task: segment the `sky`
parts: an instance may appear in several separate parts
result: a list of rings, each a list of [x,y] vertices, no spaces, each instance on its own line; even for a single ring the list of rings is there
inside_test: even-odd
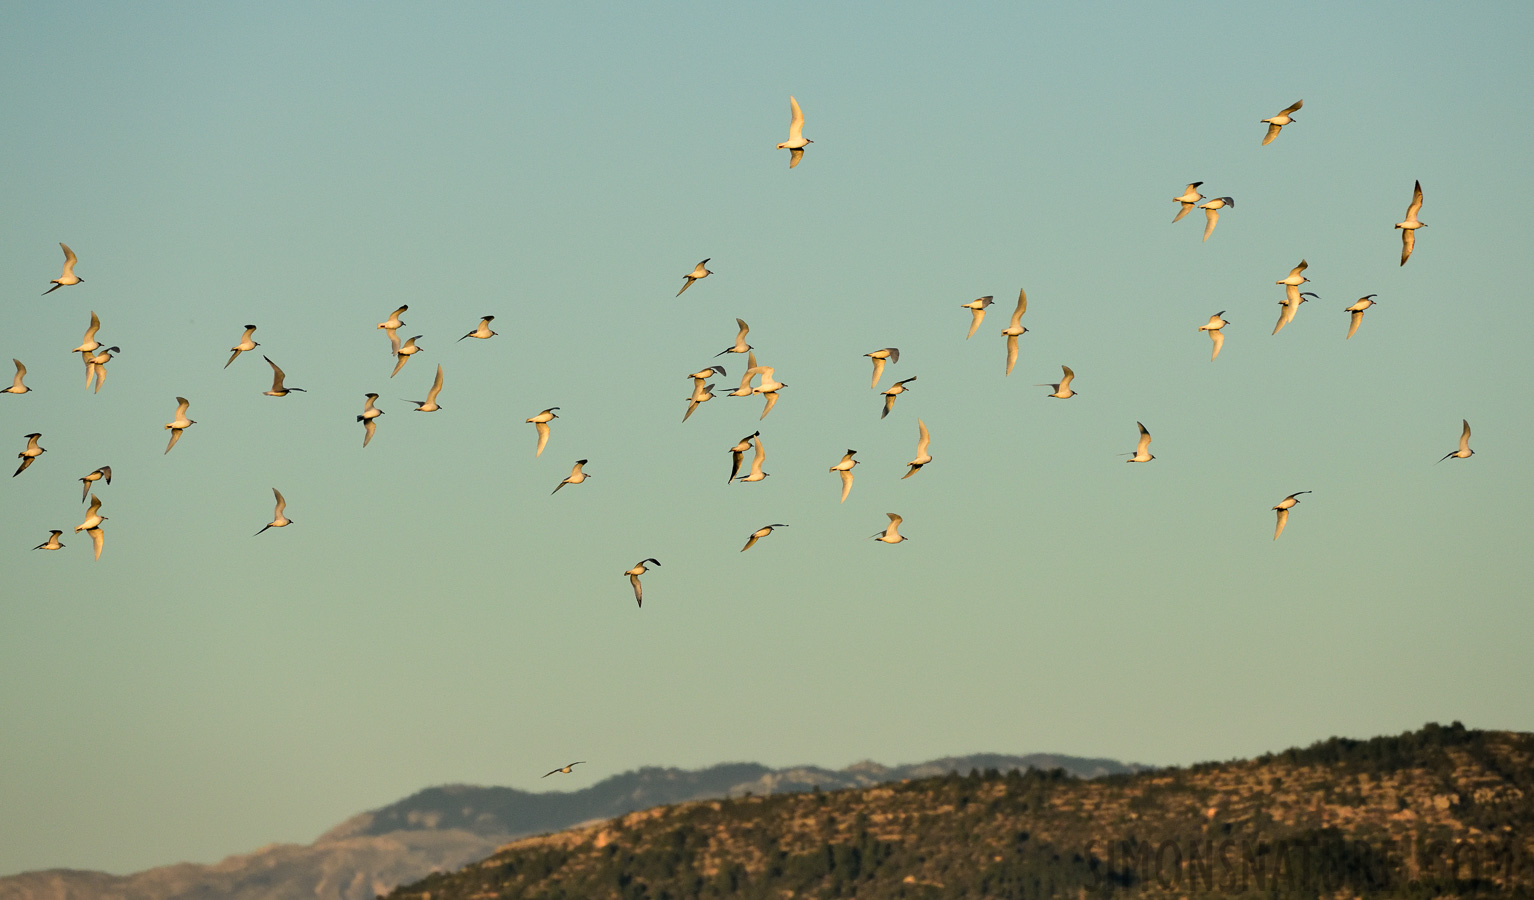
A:
[[[1470,727],[1534,730],[1530,536],[1534,390],[1525,259],[1530,192],[1528,4],[972,4],[948,11],[920,4],[281,4],[12,5],[0,34],[0,359],[25,361],[32,394],[0,396],[0,451],[39,431],[47,454],[0,488],[0,874],[59,866],[123,872],[309,840],[349,815],[449,781],[548,789],[540,774],[575,758],[591,761],[556,786],[568,790],[643,765],[900,763],[969,752],[1059,752],[1174,765],[1460,720]],[[738,384],[734,318],[787,389],[764,422],[759,399],[717,398],[682,423],[692,371],[720,362]],[[100,393],[85,391],[77,346],[93,310],[118,354]],[[105,552],[92,561],[77,478],[104,464]],[[1186,183],[1237,201],[1205,244],[1200,213],[1169,224]],[[761,429],[767,481],[727,485],[730,445]],[[1273,337],[1282,279],[1303,257],[1316,298]],[[396,378],[380,322],[399,305],[423,349]],[[900,347],[881,384],[917,376],[886,420],[863,353]],[[1030,298],[1018,366],[1005,378],[1003,329],[1020,287]],[[1415,255],[1402,268],[1397,230],[1417,179],[1426,197]],[[787,170],[788,95],[804,107],[809,152]],[[41,296],[61,264],[60,240],[75,249],[84,283]],[[933,463],[904,481],[920,418],[931,428]],[[370,390],[386,413],[366,450],[355,418]],[[1306,106],[1268,147],[1260,121],[1303,97]],[[1232,323],[1218,361],[1198,326],[1220,309]],[[847,502],[830,467],[851,447],[861,461]],[[1349,341],[1344,306],[1369,293],[1381,301]],[[266,353],[307,393],[273,399]],[[1125,466],[1140,421],[1153,433],[1153,463]],[[178,395],[198,423],[162,452]],[[541,458],[527,416],[562,408]],[[640,610],[622,571],[655,556]],[[1473,424],[1475,458],[1435,463],[1457,446],[1461,418]],[[872,542],[888,511],[904,515],[905,544]],[[442,412],[412,413],[441,364]],[[1271,506],[1308,489],[1277,542]],[[1064,363],[1075,369],[1078,398],[1046,398]],[[963,302],[998,298],[972,341]],[[271,519],[275,486],[295,524],[252,536]],[[223,368],[246,323],[262,346]],[[549,495],[580,458],[593,478]],[[456,342],[490,313],[499,337]],[[716,273],[674,296],[700,258]],[[742,555],[751,530],[788,523]],[[57,527],[66,549],[32,552]]]

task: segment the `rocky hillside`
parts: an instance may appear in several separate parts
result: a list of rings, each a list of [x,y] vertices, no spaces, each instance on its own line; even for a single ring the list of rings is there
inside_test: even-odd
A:
[[[1005,774],[991,770],[850,790],[686,803],[632,814],[556,834],[520,840],[458,873],[436,875],[392,893],[391,900],[484,900],[488,898],[679,900],[686,898],[1001,898],[1188,895],[1345,897],[1534,896],[1534,734],[1470,731],[1457,724],[1366,741],[1338,739],[1253,760],[1079,780],[1062,771]]]

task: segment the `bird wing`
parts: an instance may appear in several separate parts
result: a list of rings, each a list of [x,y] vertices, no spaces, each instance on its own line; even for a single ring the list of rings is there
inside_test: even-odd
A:
[[[1026,312],[1027,306],[1027,299],[1025,290],[1020,289],[1020,291],[1017,305],[1011,317],[1011,327],[1015,329],[1020,326],[1020,321],[1022,317]]]
[[[1412,253],[1414,248],[1415,238],[1415,233],[1414,229],[1402,229],[1402,246],[1403,246],[1400,265],[1404,266]]]
[[[853,473],[849,470],[841,470],[840,475],[842,483],[841,502],[845,502],[850,492],[853,482]]]
[[[62,272],[62,277],[66,278],[72,275],[73,269],[78,261],[75,253],[65,244],[61,242],[60,245],[65,255],[65,261]]]
[[[443,373],[441,363],[437,367],[436,376],[432,387],[428,393],[427,404],[435,404],[436,398],[443,385]]]
[[[630,575],[629,578],[633,588],[636,602],[642,609],[642,588],[638,575]]]
[[[789,167],[791,169],[797,166],[802,160],[805,151],[801,148],[791,149],[791,155]]]
[[[1406,216],[1406,221],[1415,222],[1423,202],[1422,190],[1418,180],[1414,185],[1414,191],[1412,200],[1408,208]]]
[[[1062,382],[1058,385],[1058,389],[1063,393],[1069,386],[1070,382],[1074,379],[1075,375],[1073,371],[1067,366],[1062,365],[1063,375]]]
[[[376,432],[376,419],[369,418],[364,421],[365,437],[363,446],[366,447]]]
[[[1214,361],[1218,356],[1223,345],[1224,338],[1222,330],[1218,329],[1210,329],[1208,332],[1211,338],[1213,345],[1213,349],[1210,361]]]
[[[1277,512],[1276,527],[1273,540],[1277,540],[1286,525],[1289,513],[1288,509],[1279,509]]]
[[[263,357],[274,371],[272,392],[280,392],[284,390],[284,385],[285,373],[274,363],[268,357]]]
[[[1146,453],[1151,442],[1151,437],[1148,431],[1143,424],[1137,422],[1140,434],[1135,455],[1139,456]]]
[[[100,327],[100,322],[96,313],[91,313],[90,325],[85,333],[83,343],[89,343],[93,340],[94,336]]]
[[[882,413],[881,414],[881,419],[887,416],[891,410],[896,397],[896,394],[886,391],[885,394],[885,400]]]
[[[398,374],[398,373],[408,361],[410,355],[401,354],[397,354],[397,362],[391,374],[391,378]]]
[[[1471,435],[1471,429],[1468,424],[1468,420],[1462,420],[1463,424],[1463,429],[1459,444],[1460,452],[1468,452],[1469,448],[1469,443]]]
[[[757,535],[754,532],[749,538],[747,542],[740,552],[744,552],[752,547],[759,539]]]
[[[976,309],[971,309],[972,317],[972,323],[966,338],[966,341],[975,334],[979,327],[985,315],[984,307]]]
[[[884,358],[872,357],[873,367],[873,372],[871,388],[876,388],[878,382],[884,370],[885,362]]]
[[[803,113],[795,98],[791,95],[790,99],[791,111],[791,120],[789,130],[789,138],[790,142],[801,140],[804,121]],[[802,154],[802,150],[796,152]]]
[[[13,381],[13,388],[19,388],[23,387],[23,379],[27,372],[25,365],[18,359],[13,359],[16,371]]]
[[[733,482],[739,470],[743,457],[743,452],[731,450],[732,460],[732,468],[728,483]]]
[[[900,515],[892,513],[886,513],[891,523],[890,528],[892,529],[898,527],[903,520]]]
[[[767,414],[771,411],[777,402],[778,396],[776,391],[764,392],[766,402],[762,413],[758,420],[764,419]]]
[[[163,453],[168,454],[178,441],[183,430],[178,428],[173,428],[171,431],[171,435],[166,449]]]
[[[534,423],[538,438],[535,454],[535,458],[541,455],[548,441],[550,432],[550,428],[547,423],[539,422]]]
[[[1303,100],[1300,100],[1280,112],[1280,115],[1288,115],[1302,108],[1303,106]]]
[[[99,560],[103,548],[104,540],[104,531],[99,527],[86,530],[92,539],[95,560]]]
[[[282,519],[286,504],[285,499],[278,489],[273,488],[273,492],[276,500],[274,519]]]
[[[758,434],[755,438],[755,452],[751,468],[753,472],[760,473],[762,465],[765,459],[765,449],[761,438]]]
[[[918,457],[925,456],[930,442],[930,436],[928,430],[923,421],[919,418],[918,422],[919,430],[919,437],[917,447],[917,453]]]
[[[1218,210],[1214,207],[1204,207],[1206,215],[1206,227],[1204,232],[1203,241],[1207,241],[1215,228],[1219,218]]]
[[[1357,331],[1361,323],[1363,312],[1360,310],[1355,310],[1351,312],[1349,328],[1345,339],[1350,339]]]
[[[1268,130],[1261,143],[1265,146],[1273,141],[1281,129],[1280,125],[1270,123]]]

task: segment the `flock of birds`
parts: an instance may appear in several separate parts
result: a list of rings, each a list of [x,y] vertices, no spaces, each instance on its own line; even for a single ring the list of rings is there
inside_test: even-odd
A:
[[[746,364],[739,386],[723,396],[764,398],[760,420],[771,413],[785,384],[776,379],[774,367],[759,365],[745,320],[737,319],[738,331],[733,342],[715,356],[744,355]],[[121,348],[104,346],[95,337],[102,324],[93,311],[83,341],[69,352],[79,354],[84,364],[87,390],[101,391],[110,361]],[[112,467],[103,466],[81,477],[83,503],[89,501],[87,516],[73,531],[87,533],[99,560],[104,542],[102,503],[94,492],[99,485],[112,483]],[[764,481],[765,446],[759,429],[732,445],[729,483]],[[1207,198],[1198,191],[1204,182],[1192,182],[1173,201],[1179,205],[1173,224],[1197,207],[1205,212],[1204,242],[1214,233],[1221,209],[1235,209],[1232,196]],[[1318,295],[1305,290],[1307,262],[1303,260],[1275,284],[1285,288],[1274,336],[1293,320],[1302,304]],[[408,305],[402,305],[376,326],[387,334],[395,361],[391,379],[421,350],[420,334],[401,341],[399,334]],[[1020,323],[1027,310],[1027,291],[1020,290],[1008,327],[1000,333],[1005,337],[1005,375],[1011,375],[1017,361],[1020,337],[1029,331]],[[724,365],[714,364],[684,376],[694,383],[682,421],[715,396],[710,378],[728,376]],[[803,137],[804,115],[796,99],[790,96],[791,119],[788,140],[776,146],[790,151],[789,169],[799,166],[811,141]],[[1420,181],[1415,185],[1404,220],[1394,225],[1402,234],[1402,267],[1413,253],[1423,197]],[[384,412],[375,406],[380,394],[368,392],[356,421],[363,426],[363,448],[373,440]],[[546,449],[559,407],[549,407],[526,419],[536,432],[535,458]],[[170,432],[166,455],[196,421],[188,417],[190,401],[178,396],[174,419],[163,427]],[[900,349],[888,346],[863,355],[872,361],[871,389],[877,390],[887,364],[899,364]],[[857,450],[849,449],[831,469],[841,480],[841,502],[845,502],[853,486]],[[65,260],[62,271],[45,294],[84,283],[75,272],[78,256],[61,242]],[[1198,328],[1212,340],[1211,362],[1219,357],[1228,320],[1223,309]],[[911,477],[931,462],[929,429],[920,418],[916,455],[902,479]],[[28,433],[14,477],[21,475],[44,454],[41,433]],[[995,297],[985,296],[959,306],[971,313],[966,341],[977,333]],[[1262,123],[1269,125],[1261,144],[1270,144],[1304,104],[1300,100]],[[629,578],[637,605],[643,606],[642,576],[660,561],[648,557],[622,573]],[[1351,315],[1346,340],[1357,334],[1365,311],[1379,304],[1373,293],[1344,308]],[[437,399],[443,387],[443,367],[438,364],[434,381],[424,401],[410,401],[420,413],[441,411]],[[265,396],[281,398],[306,389],[286,386],[284,370],[264,355],[274,378]],[[1068,400],[1078,395],[1072,387],[1075,371],[1063,364],[1060,382],[1047,385],[1050,398]],[[1275,540],[1282,534],[1291,511],[1307,491],[1298,491],[1276,504]],[[253,339],[258,326],[246,325],[224,368],[261,345]],[[1151,462],[1151,433],[1137,421],[1139,438],[1127,462]],[[889,524],[871,538],[895,545],[909,539],[899,533],[902,516],[887,512]],[[883,391],[883,419],[917,377],[897,380]],[[255,534],[291,525],[282,493],[274,487],[275,508],[272,520]],[[587,459],[580,459],[552,492],[588,481]],[[712,274],[706,257],[685,276],[677,297]],[[0,394],[28,394],[26,365],[16,359],[13,383]],[[457,340],[494,338],[491,314]],[[1465,420],[1457,449],[1442,458],[1469,459],[1471,428]],[[786,523],[772,523],[752,531],[740,552],[748,550]],[[63,530],[52,530],[39,550],[61,550]],[[746,452],[754,453],[745,475],[740,473]],[[569,773],[574,763],[549,773]]]

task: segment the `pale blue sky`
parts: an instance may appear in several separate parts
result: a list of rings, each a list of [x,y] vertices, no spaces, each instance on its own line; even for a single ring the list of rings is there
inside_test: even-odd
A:
[[[0,358],[26,361],[34,394],[0,397],[0,451],[41,430],[48,454],[0,493],[0,873],[59,865],[124,871],[311,838],[347,815],[442,781],[549,788],[537,775],[571,758],[590,760],[562,788],[645,764],[902,762],[971,751],[1053,751],[1176,764],[1459,719],[1475,727],[1533,729],[1529,537],[1531,371],[1526,277],[1531,7],[1410,4],[973,5],[952,11],[913,5],[225,5],[12,4],[1,29]],[[732,340],[737,315],[787,390],[759,427],[760,402],[720,398],[681,424],[691,372]],[[78,535],[58,554],[28,548],[82,520],[77,477],[112,464],[103,559]],[[75,347],[93,309],[121,353],[101,394],[87,394]],[[1238,201],[1206,244],[1197,213],[1173,227],[1174,197],[1191,180]],[[920,377],[883,422],[862,353],[893,344],[904,354],[885,378]],[[761,426],[770,451],[765,484],[726,485],[729,445]],[[305,394],[273,401],[259,354],[221,368],[245,323]],[[379,322],[402,302],[425,350],[395,380]],[[1304,256],[1318,299],[1273,338],[1280,279]],[[1004,379],[1002,329],[1019,286],[1031,296],[1018,369]],[[1401,269],[1398,231],[1415,178],[1427,193],[1416,255]],[[812,148],[791,173],[784,152],[790,92],[804,105]],[[39,297],[60,268],[59,240],[78,251],[84,284]],[[919,415],[932,427],[934,464],[904,482]],[[368,390],[388,413],[366,451],[354,419]],[[527,416],[562,406],[548,450],[536,461]],[[440,362],[447,373],[440,414],[408,413]],[[1298,122],[1265,148],[1259,121],[1302,97]],[[1196,327],[1221,308],[1233,324],[1218,362]],[[849,446],[864,460],[846,505],[830,467]],[[1342,307],[1371,292],[1382,300],[1350,342]],[[1153,464],[1124,466],[1138,419],[1153,431]],[[284,490],[295,526],[251,537],[271,517],[271,487]],[[961,304],[985,293],[999,300],[971,342]],[[162,456],[177,394],[199,423]],[[1475,459],[1433,464],[1456,444],[1461,417],[1475,426]],[[638,612],[622,570],[658,556]],[[1269,506],[1310,488],[1277,544]],[[906,545],[872,543],[887,510],[905,515]],[[1079,399],[1045,399],[1062,362],[1076,369]],[[717,274],[675,299],[682,275],[705,256]],[[596,477],[549,497],[578,457]],[[453,343],[489,312],[501,337]],[[746,534],[769,521],[790,524],[742,556]]]

